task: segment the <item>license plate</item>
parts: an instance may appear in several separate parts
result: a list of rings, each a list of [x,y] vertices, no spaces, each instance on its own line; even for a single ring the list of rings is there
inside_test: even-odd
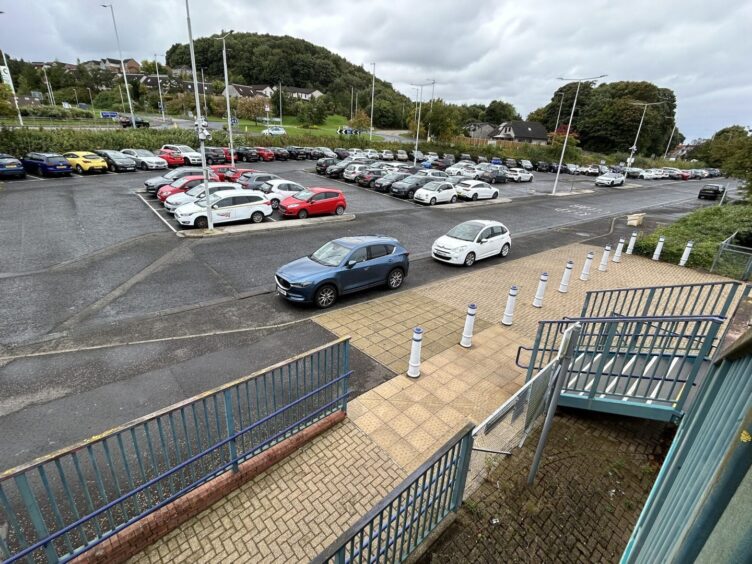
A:
[[[14,164],[9,164],[5,166],[8,168],[18,168],[18,165]]]
[[[63,169],[68,168],[64,165],[57,165],[56,168],[61,169]]]
[[[283,289],[278,287],[277,290],[280,295],[287,296],[287,291]]]

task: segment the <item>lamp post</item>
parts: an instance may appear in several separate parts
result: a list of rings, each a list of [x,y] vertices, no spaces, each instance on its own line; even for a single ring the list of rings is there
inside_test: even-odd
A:
[[[196,127],[200,144],[200,150],[203,175],[204,197],[207,214],[208,229],[213,231],[213,218],[209,195],[208,182],[208,172],[206,164],[205,141],[209,135],[208,131],[204,126],[204,122],[201,113],[201,106],[198,91],[196,61],[192,33],[189,4],[189,0],[185,0],[187,24],[193,81],[195,102],[196,120]]]
[[[132,126],[135,130],[137,126],[134,112],[129,90],[122,52],[120,44],[118,31],[114,14],[114,8],[112,4],[101,4],[102,7],[110,9],[118,48],[123,76],[123,80],[125,87],[130,112],[132,121]]]
[[[228,130],[231,161],[231,166],[235,167],[235,160],[233,140],[232,125],[229,91],[228,73],[226,55],[226,38],[234,32],[231,29],[226,35],[216,39],[221,39],[222,43],[225,86],[226,108],[227,114]]]
[[[561,97],[559,109],[557,115],[556,124],[554,130],[554,135],[558,129],[561,113],[563,105],[564,97],[564,93],[562,90],[561,95]]]
[[[636,135],[633,145],[630,148],[630,156],[627,162],[627,168],[631,167],[633,163],[634,159],[634,155],[637,150],[637,142],[639,137],[646,113],[648,107],[650,106],[664,104],[664,102],[659,102],[648,103],[640,102],[631,102],[631,105],[640,106],[644,107],[643,111]],[[626,169],[625,171],[624,176],[626,180]]]
[[[432,90],[429,111],[432,119],[432,109],[434,100],[435,86],[436,81],[432,78],[430,82],[432,85]],[[429,121],[427,128],[427,141],[431,141],[431,122]]]
[[[204,69],[202,66],[201,71],[201,80],[203,96],[204,104],[204,115],[207,120],[208,120],[208,110],[206,96],[206,85],[204,75]]]
[[[372,64],[372,97],[371,104],[370,121],[369,138],[369,142],[372,138],[373,130],[374,101],[375,95],[375,61]]]
[[[18,104],[18,100],[16,96],[15,90],[10,71],[7,61],[5,52],[3,49],[3,65],[7,70],[7,75],[9,80],[9,84],[14,102],[17,112],[17,116],[19,121],[19,125],[22,126],[24,125],[20,110]],[[2,83],[1,79],[0,83]]]
[[[86,87],[90,97],[91,108],[94,109],[93,98],[91,90],[89,87]]]
[[[46,70],[44,66],[42,66],[42,67],[45,83],[47,87],[48,95],[48,102],[54,106],[56,105],[53,92],[47,76]]]
[[[121,107],[124,114],[125,111],[125,107],[124,98],[122,93],[122,89],[120,85],[118,85],[118,88],[121,99]]]
[[[158,70],[159,63],[157,58],[157,54],[155,52],[154,57],[155,63],[155,67],[157,78],[159,97],[160,103],[160,107],[163,123],[166,122],[164,110],[164,106],[162,93],[161,86],[161,79],[159,73],[159,68]]]
[[[665,151],[664,153],[664,157],[662,158],[666,159],[671,146],[672,139],[676,129],[676,125],[674,125]]]
[[[418,88],[419,92],[419,96],[417,112],[416,135],[415,141],[414,156],[414,161],[413,165],[416,166],[417,164],[417,154],[419,143],[419,137],[420,121],[422,105],[422,93],[423,87],[431,83],[427,83],[425,84],[411,84],[411,86]]]
[[[580,88],[582,82],[596,80],[608,76],[604,74],[595,77],[579,78],[567,78],[559,77],[558,80],[567,81],[577,81],[577,87],[575,97],[573,102],[569,120],[560,158],[556,173],[554,185],[551,194],[555,194],[557,188],[560,175],[560,171],[563,161],[570,131],[577,100]]]

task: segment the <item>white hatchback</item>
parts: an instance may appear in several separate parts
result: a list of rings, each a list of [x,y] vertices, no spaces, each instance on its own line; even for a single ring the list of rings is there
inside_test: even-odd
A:
[[[435,241],[432,246],[432,257],[437,260],[453,264],[472,266],[476,261],[493,256],[507,257],[511,249],[511,236],[508,229],[500,222],[488,220],[472,220],[457,225],[446,234]]]
[[[353,182],[357,176],[368,168],[368,165],[364,164],[349,164],[345,169],[342,174],[343,179]]]
[[[430,205],[434,205],[438,203],[455,203],[457,199],[456,191],[451,183],[440,180],[429,182],[429,183],[418,189],[414,194],[413,198],[416,202]]]
[[[186,145],[172,145],[166,144],[160,149],[171,151],[176,156],[182,157],[185,165],[202,165],[202,159],[201,154],[194,149]]]
[[[517,182],[532,182],[533,178],[533,174],[530,172],[522,168],[511,168],[507,173],[507,180]]]
[[[273,209],[277,209],[281,201],[298,193],[305,190],[303,186],[297,183],[287,180],[278,178],[269,180],[260,185],[257,189],[266,195]]]
[[[212,218],[214,224],[247,220],[257,223],[261,222],[272,213],[271,203],[264,194],[253,191],[240,189],[234,190],[219,191],[209,195]],[[206,200],[202,199],[182,205],[175,210],[175,218],[180,225],[204,228],[208,227],[208,220]]]
[[[172,214],[179,206],[205,198],[205,189],[203,183],[189,189],[185,192],[177,193],[167,197],[164,203],[165,211]],[[243,189],[240,184],[227,182],[208,182],[208,189],[210,194],[222,190],[234,190]]]
[[[470,200],[489,199],[494,199],[498,197],[499,193],[498,189],[482,181],[468,179],[460,182],[455,185],[455,190],[459,197]]]

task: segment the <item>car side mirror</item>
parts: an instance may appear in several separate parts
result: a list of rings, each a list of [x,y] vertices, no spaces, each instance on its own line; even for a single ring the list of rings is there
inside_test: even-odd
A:
[[[482,238],[484,239],[481,239],[480,243],[483,244],[484,244],[488,242],[488,239],[486,238]]]
[[[212,209],[218,209],[218,205],[217,204],[213,204],[215,205],[212,205]]]
[[[350,268],[354,267],[357,263],[357,261],[353,260],[349,260],[346,264],[347,267]]]

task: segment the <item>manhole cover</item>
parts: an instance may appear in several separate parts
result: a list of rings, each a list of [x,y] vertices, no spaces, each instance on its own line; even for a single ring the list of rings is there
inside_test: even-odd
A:
[[[587,237],[591,235],[588,233],[580,232],[575,233],[579,236],[583,237]]]

